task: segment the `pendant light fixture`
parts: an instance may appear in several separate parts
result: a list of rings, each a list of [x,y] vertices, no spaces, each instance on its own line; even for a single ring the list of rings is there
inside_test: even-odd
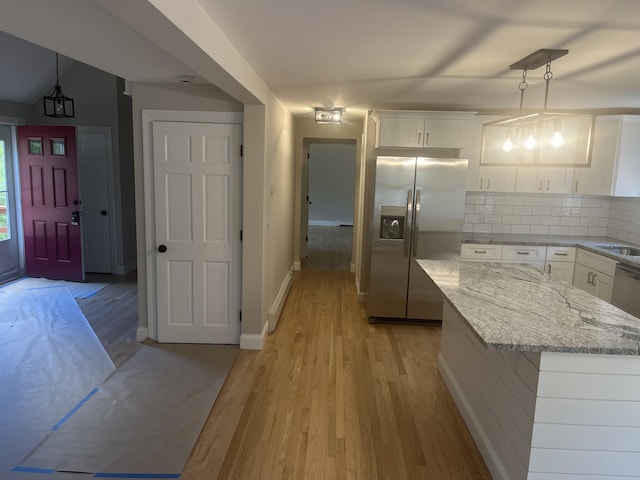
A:
[[[483,130],[483,143],[481,159],[482,164],[507,163],[550,163],[585,164],[589,162],[591,132],[593,125],[593,115],[562,112],[552,112],[547,110],[550,83],[553,76],[551,69],[551,62],[569,53],[567,49],[540,49],[511,65],[510,70],[522,70],[522,77],[518,87],[520,91],[520,107],[518,116],[485,124]],[[543,109],[533,113],[523,113],[524,96],[528,87],[527,78],[528,72],[546,64],[546,69],[544,74],[545,86]],[[568,140],[574,148],[564,149]],[[501,153],[497,152],[498,144]],[[571,154],[575,158],[567,158]]]
[[[74,101],[72,98],[65,96],[59,84],[59,68],[58,55],[56,52],[56,84],[49,96],[43,96],[44,108],[44,115],[49,117],[60,118],[72,118],[75,116],[74,105]]]

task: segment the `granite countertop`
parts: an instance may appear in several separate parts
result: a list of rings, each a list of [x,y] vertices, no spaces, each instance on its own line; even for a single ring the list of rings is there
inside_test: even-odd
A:
[[[625,264],[632,266],[640,267],[640,256],[635,256],[621,255],[599,246],[627,246],[636,248],[640,248],[640,246],[636,245],[609,237],[563,236],[512,234],[467,233],[464,233],[462,239],[463,243],[497,244],[510,245],[528,245],[551,246],[571,246],[580,247],[608,257]]]
[[[419,264],[445,295],[453,307],[462,317],[484,345],[492,349],[630,355],[640,355],[640,319],[635,317],[596,297],[562,281],[555,280],[531,267],[522,265],[429,260],[418,260]]]

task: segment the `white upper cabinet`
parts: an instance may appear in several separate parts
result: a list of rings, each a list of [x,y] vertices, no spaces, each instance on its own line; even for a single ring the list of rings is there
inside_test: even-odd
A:
[[[584,194],[639,197],[640,193],[640,115],[597,115],[596,120],[592,154],[590,167],[576,168],[574,173],[573,186],[573,193]]]
[[[469,131],[474,113],[452,112],[384,111],[374,112],[373,117],[376,122],[376,148],[394,147],[425,148],[440,148],[463,149],[467,148],[470,142]]]
[[[493,121],[501,117],[478,115],[470,125],[469,130],[469,135],[470,143],[468,148],[462,151],[461,156],[468,158],[469,162],[467,177],[467,190],[472,191],[515,192],[515,185],[517,168],[512,166],[480,166],[480,154],[482,139],[482,129],[484,123]]]
[[[515,191],[521,193],[571,193],[572,187],[573,169],[562,167],[546,167],[542,168],[530,167],[521,167],[517,169],[516,187]]]

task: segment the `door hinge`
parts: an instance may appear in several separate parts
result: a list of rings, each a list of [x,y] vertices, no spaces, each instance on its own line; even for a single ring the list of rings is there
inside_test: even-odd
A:
[[[308,242],[308,236],[305,236],[305,242]]]
[[[242,322],[242,312],[240,309],[239,314],[239,321]]]
[[[310,159],[311,156],[310,153],[307,153],[307,159]]]
[[[243,230],[240,230],[240,240],[242,243],[243,239]]]
[[[240,156],[243,157],[243,145],[240,145]]]

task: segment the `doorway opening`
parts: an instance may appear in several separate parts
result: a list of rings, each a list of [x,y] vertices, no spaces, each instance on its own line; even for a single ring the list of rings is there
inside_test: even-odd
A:
[[[322,140],[305,140],[306,180],[306,201],[305,246],[302,267],[308,269],[353,271],[353,233],[357,152],[355,140],[342,140],[330,139]]]

